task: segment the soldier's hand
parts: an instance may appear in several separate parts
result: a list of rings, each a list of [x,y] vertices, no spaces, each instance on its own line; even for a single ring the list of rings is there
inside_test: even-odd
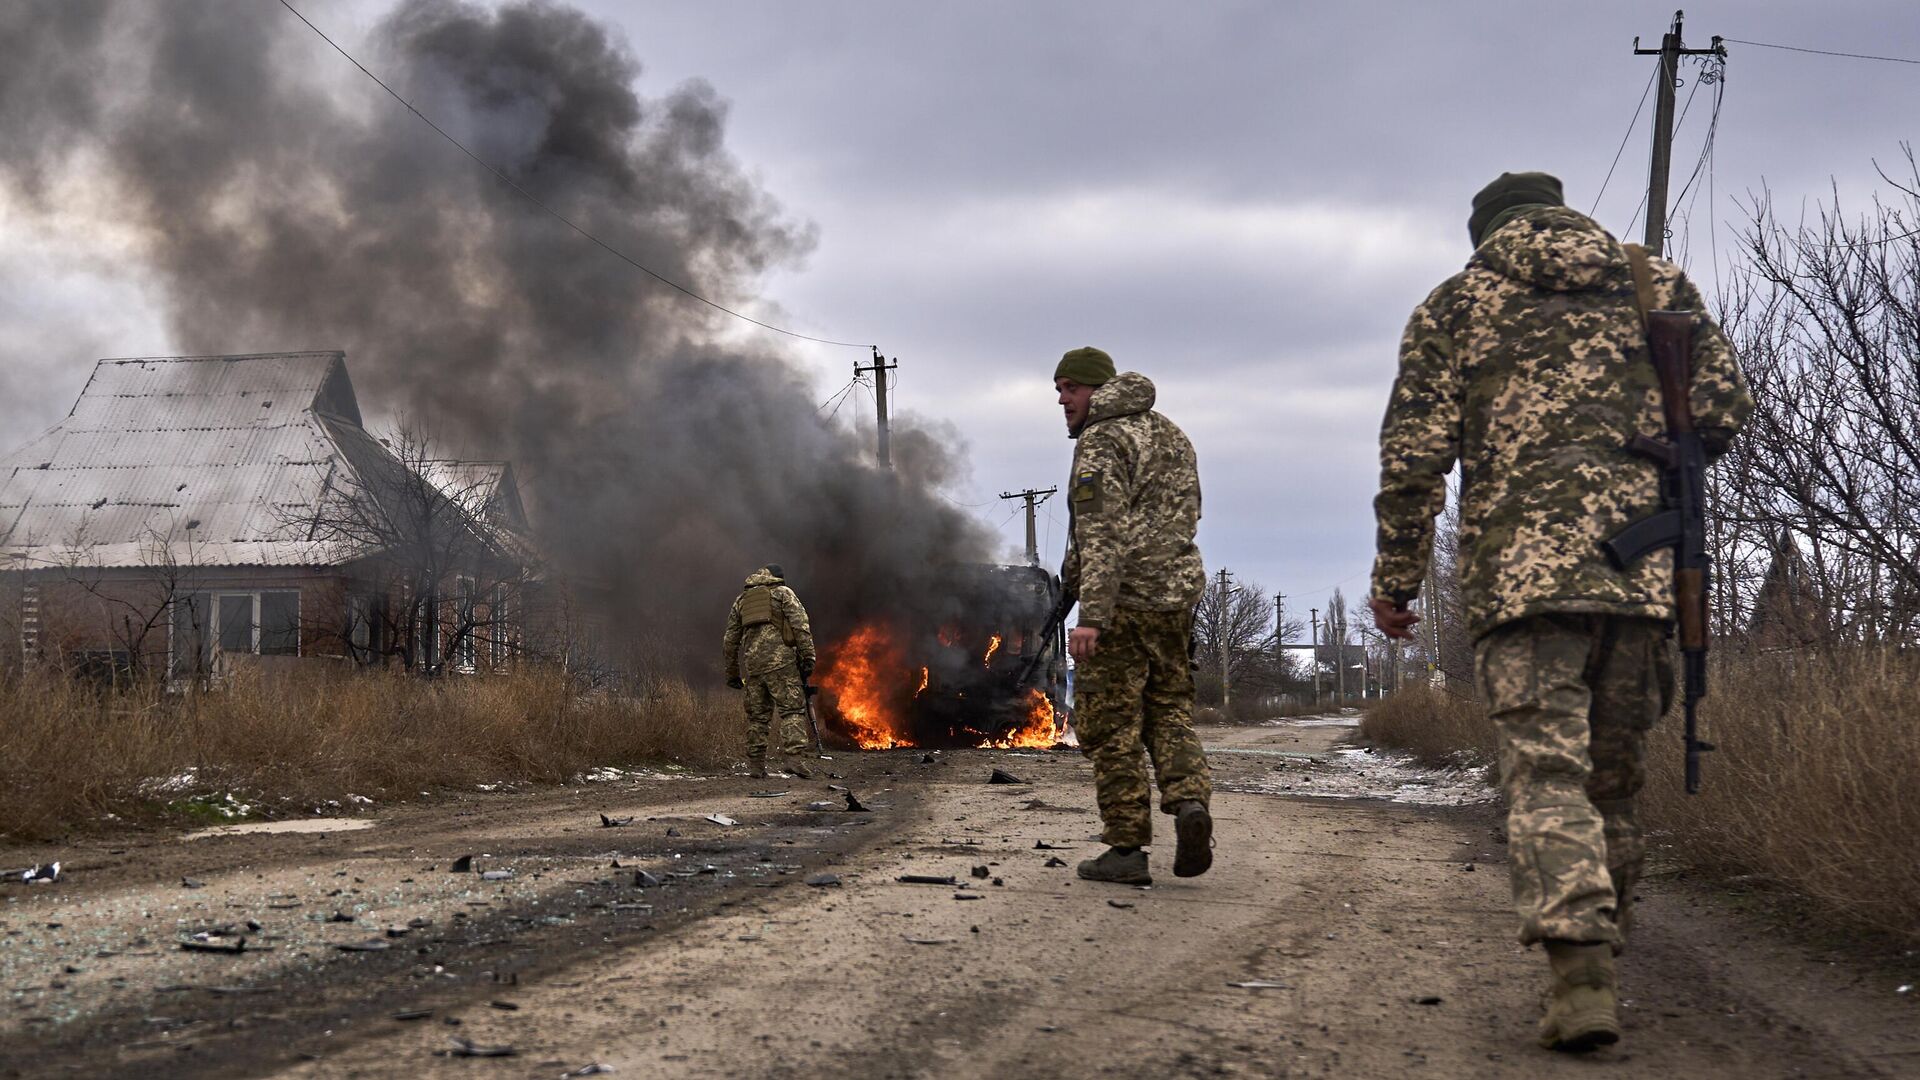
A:
[[[1076,626],[1069,634],[1068,647],[1070,655],[1078,662],[1085,662],[1095,653],[1100,633],[1099,627]]]
[[[740,690],[744,688],[743,680],[739,676],[735,675],[727,677],[727,685],[733,689]]]
[[[798,669],[803,679],[809,679],[815,667],[814,661],[801,661],[798,665]]]
[[[1404,605],[1398,605],[1381,598],[1373,598],[1368,601],[1377,629],[1390,638],[1410,641],[1414,636],[1412,629],[1420,620],[1419,616],[1407,610]]]

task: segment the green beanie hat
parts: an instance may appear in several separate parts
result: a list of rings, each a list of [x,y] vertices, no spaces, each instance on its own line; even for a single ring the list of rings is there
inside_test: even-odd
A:
[[[1561,180],[1544,172],[1508,172],[1492,181],[1473,197],[1469,228],[1471,240],[1476,249],[1498,224],[1502,224],[1521,208],[1533,206],[1565,206]]]
[[[1067,351],[1056,368],[1054,379],[1066,378],[1085,386],[1100,386],[1112,380],[1116,374],[1114,362],[1107,353],[1097,348],[1088,346]]]

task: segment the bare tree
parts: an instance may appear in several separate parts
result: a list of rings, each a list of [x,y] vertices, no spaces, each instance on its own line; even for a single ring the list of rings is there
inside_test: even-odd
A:
[[[1274,600],[1270,592],[1255,581],[1223,584],[1219,577],[1211,578],[1195,609],[1195,659],[1199,667],[1197,682],[1202,700],[1218,704],[1222,698],[1223,655],[1226,683],[1236,713],[1261,707],[1264,699],[1287,688],[1289,670],[1284,655],[1277,649]],[[1298,622],[1292,624],[1294,634],[1299,634]]]
[[[1908,149],[1905,184],[1886,178],[1899,194],[1893,202],[1875,199],[1866,215],[1849,219],[1837,198],[1792,228],[1778,222],[1769,195],[1755,197],[1743,239],[1747,260],[1722,299],[1722,320],[1740,356],[1758,408],[1746,432],[1715,471],[1714,504],[1724,587],[1716,622],[1723,634],[1745,629],[1770,575],[1777,576],[1784,545],[1791,545],[1806,590],[1828,608],[1824,621],[1841,639],[1914,643],[1920,635],[1920,173]]]
[[[432,454],[432,441],[421,429],[402,423],[392,438],[380,440],[386,452],[356,454],[353,469],[336,471],[318,503],[289,515],[307,539],[323,542],[356,567],[358,587],[348,599],[346,625],[334,630],[354,657],[364,662],[392,658],[409,670],[436,677],[450,669],[483,670],[521,646],[519,632],[539,569],[532,541],[502,516],[496,503],[498,472],[472,463],[444,460]]]

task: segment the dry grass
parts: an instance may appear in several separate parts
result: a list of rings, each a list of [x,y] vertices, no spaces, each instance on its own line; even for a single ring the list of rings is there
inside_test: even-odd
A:
[[[1427,685],[1415,684],[1371,705],[1361,721],[1361,735],[1370,742],[1407,751],[1424,764],[1435,766],[1459,764],[1463,754],[1480,764],[1492,764],[1496,751],[1494,728],[1477,702]]]
[[[1649,781],[1641,799],[1641,815],[1661,858],[1721,878],[1761,878],[1808,900],[1835,923],[1920,941],[1920,722],[1920,660],[1892,653],[1860,650],[1818,655],[1720,659],[1701,713],[1706,737],[1720,748],[1704,758],[1704,793],[1684,795],[1679,710],[1659,726],[1649,740]],[[1493,730],[1476,705],[1415,687],[1378,704],[1363,723],[1362,732],[1371,741],[1407,749],[1432,762],[1463,748],[1491,758]]]
[[[39,839],[98,822],[108,812],[135,818],[164,815],[167,803],[193,792],[233,790],[268,807],[306,807],[355,792],[384,801],[413,797],[425,789],[505,781],[560,782],[594,766],[668,762],[705,766],[736,760],[744,749],[743,723],[730,696],[702,695],[679,683],[663,683],[642,698],[578,694],[557,671],[527,670],[512,675],[427,681],[394,674],[268,675],[244,672],[218,692],[170,693],[154,685],[105,695],[53,674],[0,679],[0,834]],[[197,778],[188,791],[159,793],[152,782],[191,770]]]

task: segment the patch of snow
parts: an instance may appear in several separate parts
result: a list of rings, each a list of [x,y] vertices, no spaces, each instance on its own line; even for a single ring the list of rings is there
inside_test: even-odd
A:
[[[1469,766],[1434,769],[1419,765],[1404,754],[1361,748],[1341,748],[1323,757],[1276,753],[1272,756],[1297,757],[1301,764],[1224,785],[1225,789],[1250,793],[1307,797],[1384,799],[1411,805],[1458,806],[1492,802],[1496,797],[1495,789],[1485,782],[1483,769]]]
[[[189,833],[181,837],[184,842],[211,837],[265,833],[319,833],[368,829],[375,824],[374,820],[365,818],[334,818],[294,819],[218,826]]]

